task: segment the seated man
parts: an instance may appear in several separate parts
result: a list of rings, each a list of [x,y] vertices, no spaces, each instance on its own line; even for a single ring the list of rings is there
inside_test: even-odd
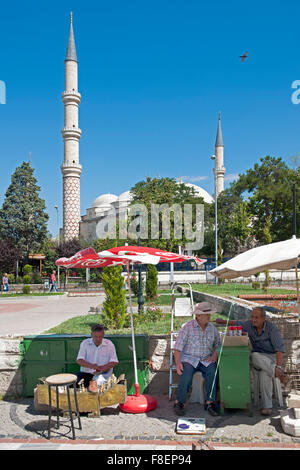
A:
[[[283,384],[288,383],[288,378],[284,373],[282,369],[284,346],[280,332],[276,325],[266,319],[266,313],[263,307],[254,307],[251,316],[251,320],[241,321],[230,320],[227,325],[233,325],[242,326],[243,331],[248,333],[249,339],[252,347],[251,360],[254,374],[258,374],[259,389],[261,394],[262,407],[261,412],[262,415],[270,415],[272,411],[272,394],[273,386],[272,381],[273,377],[278,377]],[[226,323],[226,320],[217,318],[216,323],[222,324]]]
[[[76,362],[80,365],[80,371],[77,375],[77,385],[80,380],[84,379],[84,386],[92,392],[97,392],[99,385],[106,383],[109,378],[112,374],[114,367],[118,365],[118,359],[116,353],[114,344],[109,340],[104,337],[104,327],[101,325],[93,325],[91,332],[91,337],[83,341],[80,345],[80,347]]]
[[[220,343],[220,339],[218,331],[210,321],[210,315],[216,312],[208,302],[200,302],[195,308],[196,319],[188,322],[182,327],[180,331],[174,347],[174,354],[177,372],[180,377],[174,407],[176,415],[184,415],[184,406],[188,392],[191,387],[194,373],[198,371],[202,372],[203,376],[206,381],[206,403],[205,407],[212,416],[218,416],[215,405],[216,399],[216,390],[218,377],[217,370],[217,348]]]

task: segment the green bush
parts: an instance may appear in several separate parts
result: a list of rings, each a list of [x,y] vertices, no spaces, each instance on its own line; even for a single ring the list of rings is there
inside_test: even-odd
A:
[[[23,284],[23,280],[22,276],[17,276],[16,281],[17,284]]]
[[[28,264],[26,264],[23,268],[22,270],[24,275],[28,275],[32,273],[32,266]]]
[[[130,278],[130,282],[131,290],[134,296],[138,297],[139,292],[139,288],[138,281],[135,271],[134,270]]]
[[[26,284],[30,284],[32,281],[32,279],[30,275],[28,274],[27,274],[23,276],[23,283]]]
[[[30,294],[30,286],[28,285],[24,285],[22,290],[23,294]]]
[[[123,288],[124,284],[124,279],[122,275],[122,266],[116,266],[114,267],[107,267],[103,269],[102,276],[102,281],[106,296],[105,300],[103,304],[103,308],[104,314],[106,318],[106,322],[111,326],[115,328],[123,328],[126,320],[127,310],[127,306],[125,296],[126,292]]]
[[[164,315],[161,309],[156,307],[153,305],[151,305],[151,306],[147,308],[145,315],[144,313],[144,318],[146,322],[150,321],[151,322],[156,322],[161,320]]]
[[[146,284],[146,296],[147,300],[153,300],[157,298],[158,292],[158,275],[156,267],[153,265],[148,265],[147,277]]]
[[[35,272],[32,277],[33,281],[33,283],[38,284],[42,284],[43,280],[42,282],[42,278],[40,272]]]
[[[155,323],[161,320],[164,316],[164,315],[163,311],[159,308],[158,308],[153,305],[151,305],[151,306],[147,308],[144,314],[135,313],[133,317],[134,319],[134,324],[137,325],[147,322]]]
[[[14,284],[15,282],[15,275],[13,274],[8,274],[8,279],[10,284]]]
[[[260,282],[256,281],[254,282],[252,282],[252,288],[255,289],[260,289]]]

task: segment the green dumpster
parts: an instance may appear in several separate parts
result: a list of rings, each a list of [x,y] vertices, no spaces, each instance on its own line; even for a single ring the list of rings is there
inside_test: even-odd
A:
[[[221,355],[219,365],[219,382],[220,390],[221,414],[224,414],[224,408],[248,409],[251,416],[252,414],[251,396],[250,373],[249,345],[236,347],[224,346]]]
[[[25,336],[20,346],[22,360],[21,364],[21,368],[23,384],[23,396],[33,396],[34,389],[39,382],[39,378],[44,377],[58,373],[74,373],[79,372],[79,367],[76,360],[80,344],[83,340],[89,338],[91,335],[40,335],[36,336]],[[125,372],[127,382],[127,389],[129,394],[135,393],[134,382],[134,370],[132,350],[132,340],[131,335],[106,335],[105,337],[114,343],[119,361],[119,365],[113,370],[116,377]],[[135,338],[137,358],[138,378],[141,394],[149,383],[149,362],[148,358],[149,342],[149,337],[146,335],[136,335]]]

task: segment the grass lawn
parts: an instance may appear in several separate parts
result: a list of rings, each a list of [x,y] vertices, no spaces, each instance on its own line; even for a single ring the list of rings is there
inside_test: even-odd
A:
[[[265,294],[265,292],[261,289],[254,289],[249,285],[242,284],[236,283],[227,283],[223,284],[214,285],[200,284],[195,284],[192,286],[193,290],[206,293],[220,295],[220,296],[224,295],[228,295],[237,297],[244,294]],[[267,294],[287,294],[296,295],[296,290],[278,288],[280,289],[268,288]]]
[[[147,306],[153,305],[158,306],[164,306],[168,305],[171,306],[172,302],[172,294],[164,293],[159,292],[160,296],[153,301],[147,301],[144,297],[144,305]],[[138,301],[137,297],[133,296],[132,297],[132,305],[136,306],[137,304],[138,306]],[[176,292],[175,294],[177,299],[178,298],[187,297],[184,293],[183,295]]]
[[[63,292],[55,293],[57,292],[52,293],[46,292],[48,293],[31,293],[27,294],[19,293],[5,293],[5,294],[1,292],[0,296],[0,300],[2,296],[2,298],[11,297],[23,297],[42,296],[51,296],[60,295],[64,295],[64,292]]]
[[[95,314],[87,314],[89,315],[80,316],[72,318],[49,330],[43,333],[45,334],[90,334],[91,330],[91,326],[99,322],[99,315]],[[135,334],[146,334],[150,335],[159,334],[169,334],[171,326],[171,314],[165,314],[164,318],[157,322],[145,322],[141,324],[135,325]],[[180,329],[181,325],[192,319],[192,317],[176,317],[174,324],[175,330]],[[106,330],[106,335],[115,334],[131,334],[131,327],[118,330],[110,329]],[[210,319],[222,318],[226,319],[227,317],[221,314],[213,314]]]
[[[47,334],[90,334],[91,326],[100,321],[99,315],[95,314],[88,314],[72,318],[45,332]],[[237,297],[241,294],[262,294],[265,292],[261,289],[254,290],[250,285],[246,285],[235,283],[228,283],[216,285],[194,284],[191,289],[212,294],[229,296],[230,295]],[[157,334],[170,334],[171,316],[168,312],[159,322],[145,322],[141,324],[135,325],[135,334],[146,334],[150,335]],[[172,297],[170,289],[163,289],[159,291],[160,296],[154,302],[155,306],[162,306],[171,305]],[[124,328],[119,330],[107,329],[105,334],[131,334],[131,328]],[[274,294],[294,294],[296,291],[285,289],[269,289],[267,293]],[[175,330],[179,330],[182,324],[192,319],[192,317],[177,318],[175,320]],[[219,317],[227,319],[226,315],[218,314],[212,315],[211,320]],[[176,298],[186,296],[179,293],[175,289]],[[132,297],[133,305],[137,305],[137,297]],[[145,308],[153,302],[146,302],[145,300]]]

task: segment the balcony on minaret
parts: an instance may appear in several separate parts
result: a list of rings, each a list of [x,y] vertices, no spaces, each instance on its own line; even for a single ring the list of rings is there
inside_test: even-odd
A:
[[[62,94],[62,100],[64,104],[70,104],[68,103],[74,104],[72,103],[79,105],[81,98],[81,94],[78,92],[74,90],[67,90],[69,91],[64,91]]]
[[[65,139],[65,141],[69,139],[75,139],[79,140],[81,136],[81,129],[76,127],[64,127],[61,132],[62,132],[63,139]]]
[[[60,168],[63,175],[63,177],[80,177],[82,170],[82,166],[80,163],[76,163],[67,161],[67,162],[62,163]]]

